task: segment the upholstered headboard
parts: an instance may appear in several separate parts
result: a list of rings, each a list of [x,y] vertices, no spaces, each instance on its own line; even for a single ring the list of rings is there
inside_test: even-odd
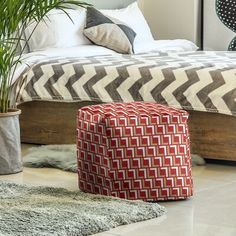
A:
[[[136,1],[137,0],[88,0],[84,1],[92,4],[97,8],[108,9],[118,9],[126,7],[130,4]]]

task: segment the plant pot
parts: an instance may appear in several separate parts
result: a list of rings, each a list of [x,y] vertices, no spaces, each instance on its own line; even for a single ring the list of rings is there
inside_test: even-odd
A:
[[[0,113],[0,175],[14,174],[22,171],[23,169],[21,154],[20,130],[19,120],[19,116],[21,113],[21,111],[17,109],[12,109],[7,113]]]

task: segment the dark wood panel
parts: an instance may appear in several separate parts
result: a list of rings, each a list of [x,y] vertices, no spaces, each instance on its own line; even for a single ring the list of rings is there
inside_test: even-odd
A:
[[[66,103],[40,102],[29,102],[18,107],[22,110],[22,115],[20,116],[21,134],[22,142],[40,144],[66,144],[75,143],[76,137],[76,113],[78,109],[86,105],[94,104],[94,102]],[[192,152],[210,158],[228,160],[236,160],[236,119],[235,117],[218,114],[199,112],[190,112],[190,117],[189,122],[192,148]]]
[[[62,103],[40,102],[28,102],[30,103],[25,103],[19,106],[22,111],[22,115],[20,116],[21,134],[21,138],[22,142],[26,143],[41,144],[70,144],[76,142],[76,113],[78,109],[84,106],[93,104],[91,102],[69,103]]]
[[[219,114],[199,112],[190,112],[190,118],[189,122],[191,138],[192,148],[192,152],[211,158],[216,159],[236,160],[236,117],[223,115]]]

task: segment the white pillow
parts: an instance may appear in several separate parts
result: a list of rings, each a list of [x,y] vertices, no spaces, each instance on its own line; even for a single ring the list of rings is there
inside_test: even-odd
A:
[[[153,41],[154,39],[152,35],[151,31],[146,20],[138,6],[137,2],[136,2],[126,7],[128,8],[113,10],[101,10],[102,13],[107,16],[115,18],[121,21],[122,22],[124,22],[135,31],[137,35],[135,41],[135,43],[137,43],[149,41]]]
[[[29,41],[29,48],[30,52],[48,49],[49,48],[64,48],[73,47],[81,45],[90,45],[91,43],[83,34],[83,30],[85,25],[86,19],[86,9],[80,8],[76,10],[66,10],[67,14],[60,10],[53,10],[48,13],[47,17],[44,18],[44,21],[41,21],[34,32],[32,37]],[[32,32],[37,22],[33,22],[30,26],[26,28],[25,33],[25,37],[28,38]],[[69,14],[70,18],[66,15]],[[72,23],[71,18],[73,21]]]

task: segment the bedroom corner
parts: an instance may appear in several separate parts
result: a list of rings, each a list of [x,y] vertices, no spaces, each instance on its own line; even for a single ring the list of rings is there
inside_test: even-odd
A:
[[[201,0],[180,0],[176,1],[168,0],[160,0],[156,1],[148,0],[144,0],[146,1],[141,1],[141,5],[147,20],[152,30],[153,34],[156,39],[173,39],[182,38],[190,40],[200,46],[201,28]]]
[[[236,170],[236,51],[236,0],[137,0],[84,0],[6,0],[0,4],[0,235],[13,236],[49,236],[53,235],[98,236],[179,236],[229,236],[236,235],[235,217]]]

